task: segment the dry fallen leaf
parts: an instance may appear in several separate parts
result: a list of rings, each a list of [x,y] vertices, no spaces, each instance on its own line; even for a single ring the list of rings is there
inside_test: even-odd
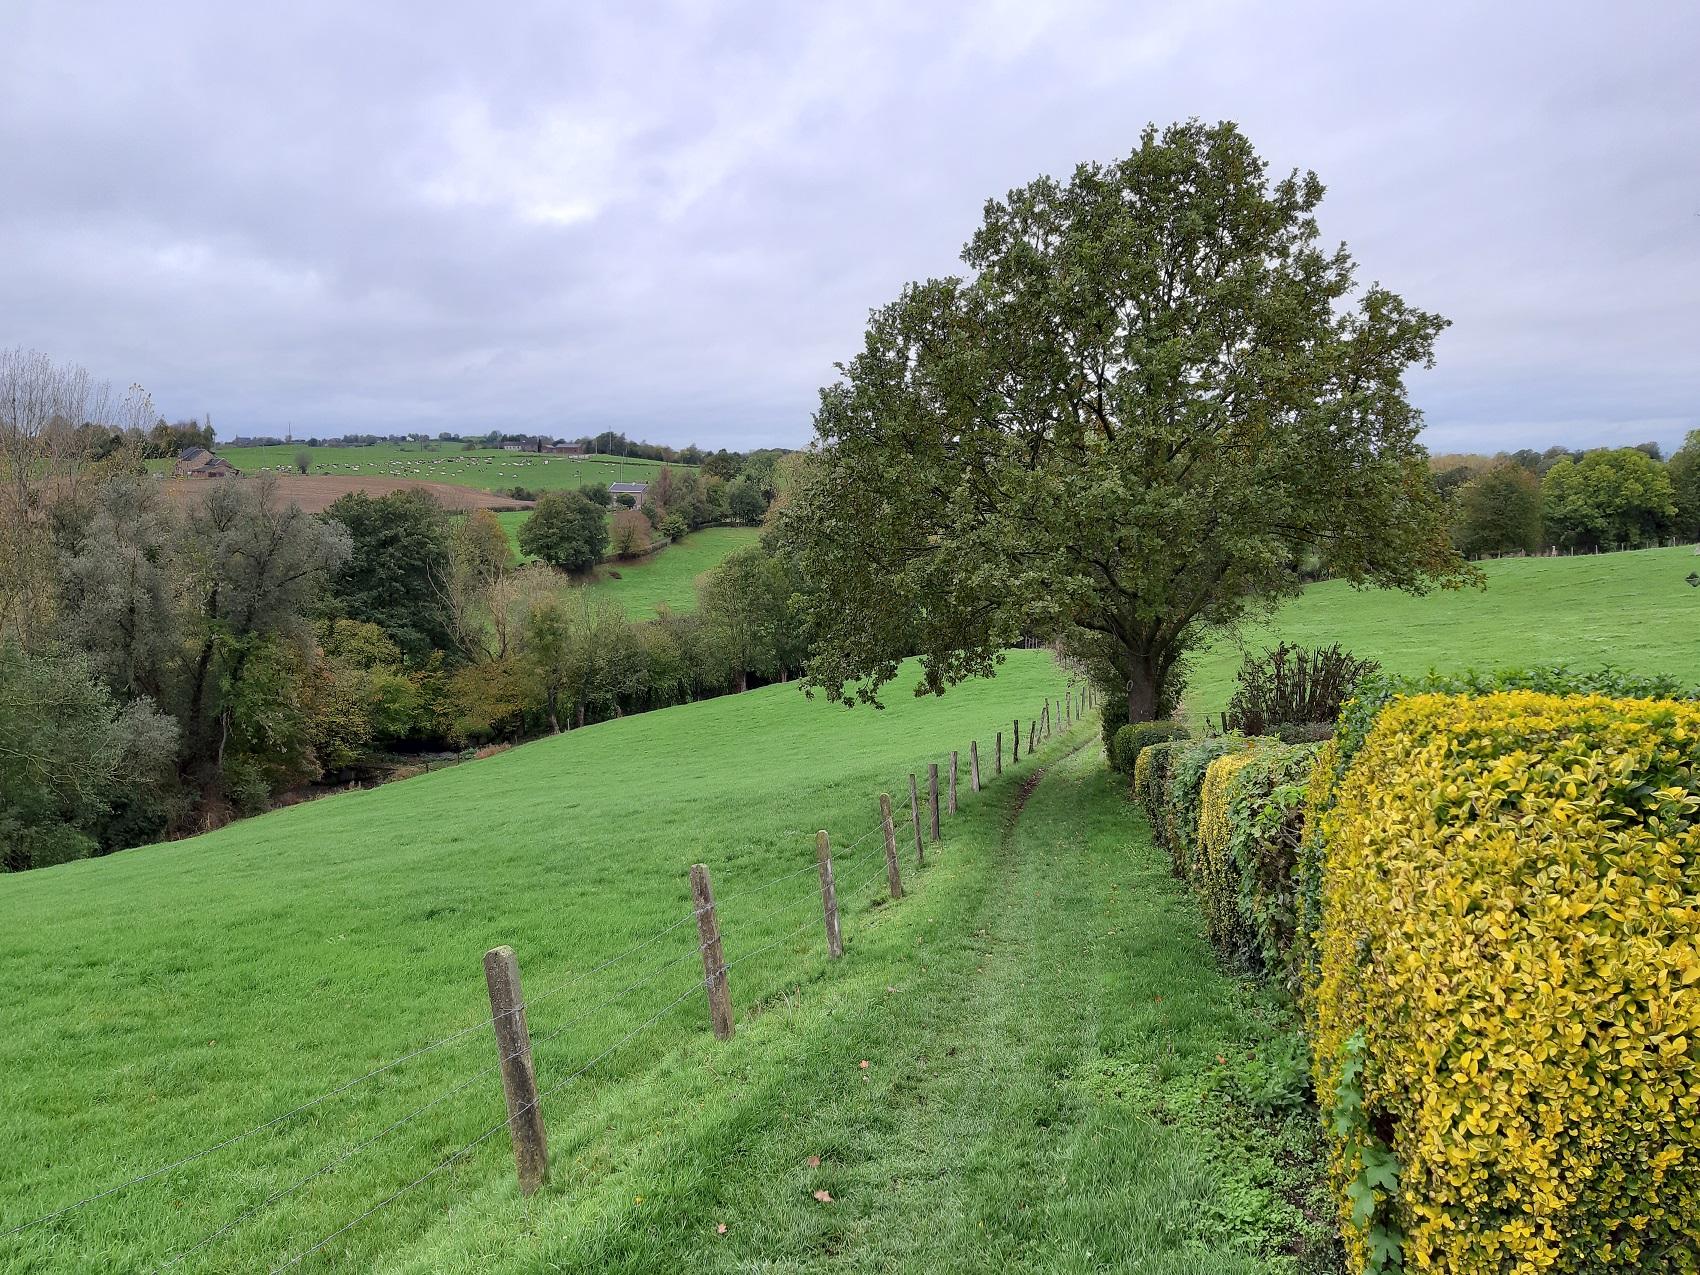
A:
[[[821,1158],[817,1155],[812,1155],[808,1157],[807,1163],[809,1168],[818,1168],[821,1164]]]
[[[723,1235],[727,1233],[728,1229],[727,1225],[724,1222],[717,1225],[716,1230],[717,1234]]]
[[[820,1202],[833,1202],[833,1198],[827,1190],[820,1189],[813,1192],[813,1198]]]
[[[1219,1054],[1217,1056],[1217,1061],[1219,1065],[1225,1065],[1227,1061],[1225,1055]]]
[[[863,1060],[859,1063],[859,1067],[864,1070],[867,1070],[871,1065],[868,1060]]]

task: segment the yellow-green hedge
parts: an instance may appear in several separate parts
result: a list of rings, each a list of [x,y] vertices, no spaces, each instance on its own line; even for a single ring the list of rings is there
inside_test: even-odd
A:
[[[1249,950],[1255,941],[1240,903],[1241,873],[1232,845],[1235,829],[1229,814],[1235,779],[1256,758],[1255,750],[1247,749],[1215,757],[1206,770],[1201,791],[1197,838],[1197,851],[1192,860],[1192,884],[1197,892],[1205,920],[1207,937],[1220,953],[1237,956]]]
[[[1402,1240],[1404,1270],[1447,1273],[1700,1272],[1700,704],[1511,692],[1474,697],[1418,695],[1383,708],[1320,818],[1321,884],[1318,981],[1312,991],[1312,1048],[1318,1092],[1338,1123],[1361,1131],[1335,1140],[1340,1185],[1373,1206],[1374,1225]],[[1364,1227],[1347,1226],[1357,1268],[1367,1264]]]

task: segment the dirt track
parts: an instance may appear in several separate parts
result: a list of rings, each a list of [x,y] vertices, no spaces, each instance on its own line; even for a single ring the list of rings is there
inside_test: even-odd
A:
[[[280,499],[313,513],[322,512],[339,497],[352,491],[363,491],[374,497],[405,489],[420,489],[430,492],[446,509],[457,512],[485,509],[496,511],[531,509],[532,502],[517,500],[502,494],[455,484],[366,475],[277,475],[276,480]],[[213,479],[173,478],[164,485],[173,500],[184,503],[198,498],[210,486],[217,483],[256,481],[252,479]]]

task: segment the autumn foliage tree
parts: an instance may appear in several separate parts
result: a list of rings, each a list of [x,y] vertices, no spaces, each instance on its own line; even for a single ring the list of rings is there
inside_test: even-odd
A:
[[[1171,699],[1187,653],[1204,634],[1300,588],[1306,557],[1351,582],[1421,591],[1467,571],[1450,544],[1445,509],[1434,489],[1403,380],[1408,369],[1428,365],[1444,322],[1378,285],[1358,289],[1347,250],[1322,247],[1314,215],[1324,190],[1314,173],[1269,180],[1265,163],[1234,125],[1192,122],[1146,131],[1125,160],[1080,166],[1066,183],[1044,177],[987,204],[982,224],[962,254],[970,274],[913,284],[871,317],[862,348],[820,396],[817,459],[785,515],[785,534],[807,580],[815,645],[807,679],[834,699],[874,700],[907,654],[922,656],[924,693],[991,672],[1001,652],[1027,634],[1068,636],[1135,722]]]

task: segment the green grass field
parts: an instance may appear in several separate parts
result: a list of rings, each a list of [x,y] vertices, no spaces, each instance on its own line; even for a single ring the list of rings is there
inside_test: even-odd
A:
[[[577,487],[590,482],[649,481],[661,467],[660,462],[599,456],[572,458],[480,449],[466,453],[457,443],[427,444],[397,442],[364,447],[308,447],[298,444],[248,448],[220,447],[216,452],[249,475],[272,469],[295,472],[295,457],[304,450],[311,455],[311,474],[370,475],[450,483],[499,492],[517,485],[539,491]],[[171,461],[152,461],[149,468],[168,473]]]
[[[1272,621],[1248,627],[1241,643],[1219,642],[1200,657],[1187,698],[1188,712],[1213,715],[1226,707],[1244,650],[1257,651],[1283,640],[1309,645],[1336,643],[1397,673],[1512,667],[1557,663],[1588,667],[1610,664],[1639,673],[1666,673],[1700,685],[1700,588],[1689,587],[1684,577],[1700,569],[1700,557],[1685,547],[1568,558],[1505,559],[1481,564],[1487,587],[1418,597],[1387,591],[1359,591],[1339,582],[1318,583],[1282,607]]]
[[[567,585],[563,587],[587,587],[617,600],[631,620],[652,620],[663,604],[678,613],[694,611],[697,605],[696,587],[700,579],[732,553],[758,541],[760,528],[732,527],[707,527],[687,535],[684,539],[634,561],[605,563],[587,586]],[[517,559],[522,563],[532,561],[518,545],[519,529],[530,515],[527,510],[494,514],[506,531]]]
[[[446,771],[270,813],[206,836],[0,880],[0,1142],[0,1231],[227,1138],[485,1017],[481,953],[502,942],[519,952],[553,1148],[554,1182],[528,1204],[516,1196],[488,1030],[476,1029],[244,1141],[0,1243],[0,1269],[148,1271],[230,1224],[172,1270],[270,1270],[406,1186],[483,1132],[497,1132],[291,1269],[418,1271],[727,1269],[1001,1269],[1019,1254],[1037,1269],[1089,1269],[1088,1251],[1150,1254],[1149,1270],[1254,1270],[1284,1207],[1247,1167],[1279,1153],[1276,1135],[1218,1130],[1196,1096],[1217,1054],[1238,1058],[1277,1028],[1249,996],[1210,972],[1191,916],[1090,748],[1053,800],[1042,786],[1019,840],[1001,838],[1017,775],[972,799],[901,904],[886,900],[873,796],[977,735],[990,773],[992,733],[1062,686],[1045,654],[1013,652],[1000,678],[920,701],[900,682],[884,712],[835,708],[783,686],[607,723]],[[695,860],[712,866],[740,1026],[737,1041],[718,1046],[706,1031],[684,869]],[[848,956],[830,967],[820,953],[814,829],[834,834]],[[670,925],[657,941],[610,970],[597,964]],[[1044,749],[1044,762],[1092,735],[1080,728]]]
[[[701,529],[643,559],[632,562],[603,564],[589,588],[618,601],[632,620],[652,619],[662,604],[679,613],[696,610],[696,587],[699,580],[732,553],[757,542],[761,529],[742,527],[710,527]]]

